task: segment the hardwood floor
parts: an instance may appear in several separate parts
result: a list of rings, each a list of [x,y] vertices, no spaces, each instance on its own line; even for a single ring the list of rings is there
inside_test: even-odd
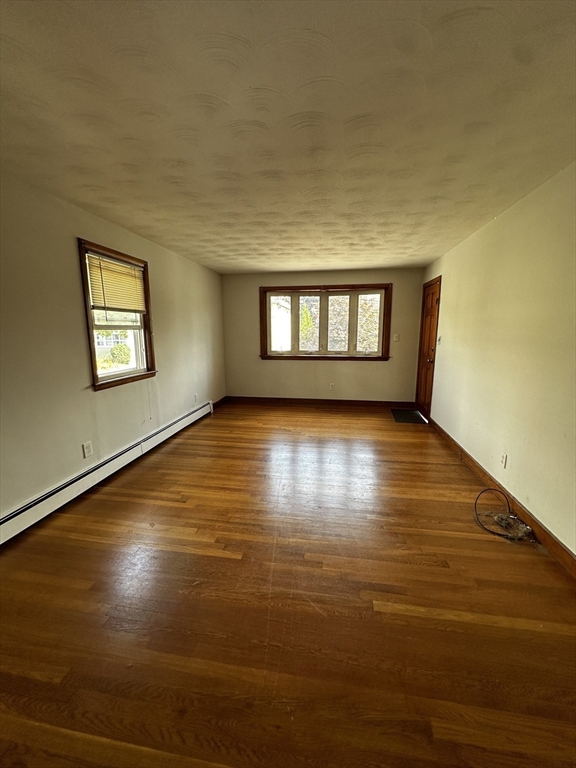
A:
[[[2,582],[0,764],[7,767],[214,768],[563,768],[574,765],[574,716],[576,652],[575,582],[540,548],[530,544],[513,544],[484,533],[474,524],[472,506],[481,485],[428,425],[395,424],[388,409],[365,407],[264,406],[227,404],[6,545],[0,555]]]

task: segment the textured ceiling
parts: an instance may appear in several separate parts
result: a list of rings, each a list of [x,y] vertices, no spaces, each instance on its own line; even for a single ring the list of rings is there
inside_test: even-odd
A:
[[[517,0],[473,2],[435,0],[301,1],[74,0],[70,2],[3,0],[2,11],[3,156],[5,168],[56,195],[221,272],[422,265],[441,255],[572,161],[574,154],[574,2]]]

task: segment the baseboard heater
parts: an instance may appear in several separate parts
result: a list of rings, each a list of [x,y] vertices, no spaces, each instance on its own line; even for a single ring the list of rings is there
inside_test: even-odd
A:
[[[0,518],[0,544],[5,542],[51,513],[134,460],[140,457],[153,448],[179,431],[205,416],[213,412],[213,402],[209,401],[150,434],[133,444],[46,492]]]

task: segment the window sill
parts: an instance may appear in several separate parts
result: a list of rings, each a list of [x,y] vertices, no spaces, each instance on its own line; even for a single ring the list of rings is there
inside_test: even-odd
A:
[[[260,355],[261,360],[296,360],[300,361],[304,360],[327,361],[388,361],[391,356],[350,356],[328,355]]]
[[[97,391],[114,387],[153,377],[158,373],[155,369],[151,371],[147,371],[132,375],[104,380],[93,385],[93,389]]]

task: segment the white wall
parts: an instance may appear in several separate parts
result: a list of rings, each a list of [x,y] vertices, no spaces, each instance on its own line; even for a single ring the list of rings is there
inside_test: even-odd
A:
[[[439,332],[431,417],[572,551],[576,551],[575,479],[575,223],[575,165],[558,174],[431,265],[426,272],[425,280],[442,274],[442,287]],[[506,470],[500,464],[501,452],[509,454]]]
[[[223,280],[227,391],[228,395],[240,396],[408,401],[414,401],[423,269],[394,269],[329,272],[307,272],[225,275]],[[391,334],[400,334],[400,342],[390,341],[390,361],[358,362],[354,361],[260,360],[259,286],[382,283],[393,282]],[[329,390],[330,382],[335,384],[334,392]]]
[[[225,393],[221,291],[221,276],[97,217],[7,178],[2,194],[2,513],[8,512],[79,473],[193,409],[195,393],[200,403],[221,398]],[[92,389],[84,304],[76,237],[84,238],[149,261],[152,312],[158,373],[156,377],[97,392]],[[93,442],[94,456],[84,461],[80,445],[89,439]]]

